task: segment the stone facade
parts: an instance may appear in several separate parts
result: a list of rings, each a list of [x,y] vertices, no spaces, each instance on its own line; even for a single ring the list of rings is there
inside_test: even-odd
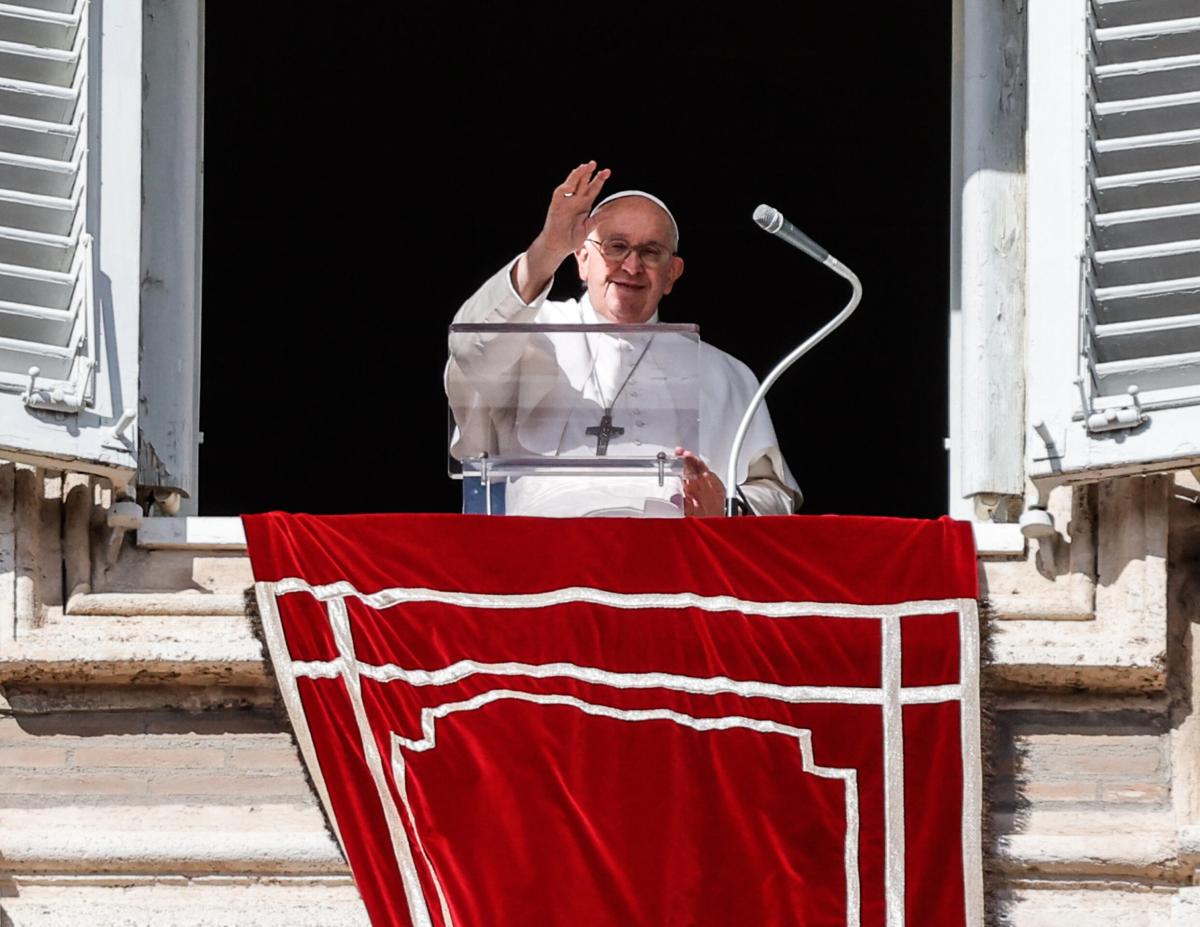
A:
[[[245,551],[183,546],[177,550],[137,547],[135,533],[107,528],[112,492],[99,480],[0,464],[0,874],[0,924],[15,927],[83,924],[178,925],[365,925],[365,913],[308,782],[244,608],[243,592],[252,582]]]
[[[1193,703],[1199,677],[1192,662],[1193,630],[1200,602],[1200,522],[1195,479],[1183,473],[1111,480],[1094,485],[1056,490],[1050,505],[1062,533],[1049,541],[1032,542],[1025,558],[981,560],[981,576],[993,605],[990,695],[995,714],[989,789],[996,839],[992,858],[998,887],[996,910],[1020,927],[1104,923],[1150,927],[1200,926],[1200,888],[1193,887],[1200,858],[1200,747]]]
[[[0,925],[83,924],[365,924],[365,916],[309,785],[242,603],[251,578],[244,551],[228,541],[154,529],[166,521],[145,522],[140,531],[110,528],[111,490],[96,478],[0,463]],[[1200,918],[1200,723],[1192,708],[1200,672],[1192,662],[1192,632],[1200,599],[1200,488],[1189,473],[1115,480],[1053,492],[1049,506],[1061,531],[1052,539],[1030,542],[1023,556],[981,558],[980,575],[991,608],[988,692],[994,720],[987,795],[993,819],[993,910],[1015,927],[1110,923],[1131,927],[1197,927]]]

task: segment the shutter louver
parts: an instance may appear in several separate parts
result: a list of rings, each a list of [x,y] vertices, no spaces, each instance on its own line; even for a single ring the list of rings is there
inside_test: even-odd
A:
[[[1089,244],[1088,250],[1085,352],[1090,377],[1089,390],[1097,408],[1111,407],[1135,386],[1145,411],[1200,402],[1200,0],[1092,0]]]
[[[19,3],[0,3],[0,388],[28,392],[31,368],[38,367],[37,391],[27,397],[28,404],[62,411],[79,410],[90,400],[96,345],[93,329],[92,255],[86,223],[87,129],[87,0],[29,0]]]

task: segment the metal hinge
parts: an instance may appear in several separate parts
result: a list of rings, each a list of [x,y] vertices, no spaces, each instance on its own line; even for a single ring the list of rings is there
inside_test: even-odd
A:
[[[1084,414],[1083,418],[1085,427],[1089,434],[1095,434],[1136,428],[1149,420],[1150,416],[1141,406],[1136,385],[1131,385],[1127,391],[1130,398],[1130,404],[1101,410],[1095,410],[1085,389],[1082,377],[1075,380],[1081,396]]]

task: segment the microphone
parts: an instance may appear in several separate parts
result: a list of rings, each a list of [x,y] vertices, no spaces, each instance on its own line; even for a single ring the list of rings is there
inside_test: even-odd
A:
[[[830,255],[828,251],[784,218],[783,214],[769,205],[761,204],[755,210],[753,216],[755,222],[764,230],[779,237],[821,263],[826,263]]]
[[[850,283],[852,291],[850,299],[841,312],[778,363],[760,385],[744,414],[735,435],[726,468],[725,488],[726,492],[725,513],[729,517],[738,514],[737,463],[753,417],[769,389],[789,367],[837,328],[854,312],[862,298],[862,285],[856,274],[808,236],[786,220],[778,210],[766,205],[760,205],[754,212],[753,218],[762,229],[781,238],[819,262]]]

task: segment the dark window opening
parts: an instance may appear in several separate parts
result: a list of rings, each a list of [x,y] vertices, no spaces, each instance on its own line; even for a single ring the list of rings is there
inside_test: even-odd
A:
[[[275,6],[210,4],[206,16],[206,55],[201,514],[215,515],[276,509],[316,512],[457,511],[461,495],[445,471],[445,405],[442,390],[446,327],[462,299],[537,234],[551,189],[574,164],[592,157],[615,172],[608,190],[639,187],[663,196],[678,217],[687,271],[662,308],[664,321],[699,322],[704,338],[743,359],[759,375],[842,307],[848,292],[838,277],[755,228],[750,215],[759,202],[770,202],[861,275],[866,297],[854,318],[779,382],[768,400],[783,449],[806,497],[805,511],[934,517],[945,511],[950,112],[950,4],[913,13],[907,6],[808,5],[798,21],[730,5],[717,12],[690,5],[612,9],[608,18],[503,6],[473,11],[462,5],[390,5],[356,17],[280,16]],[[570,267],[559,274],[557,293],[575,293]]]

